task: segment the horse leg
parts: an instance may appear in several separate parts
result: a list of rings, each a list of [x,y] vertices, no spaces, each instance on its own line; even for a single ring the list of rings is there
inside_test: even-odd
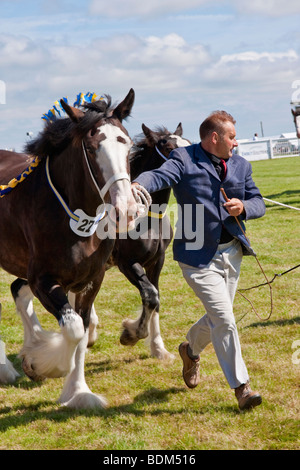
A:
[[[11,285],[10,289],[15,302],[17,312],[20,316],[23,324],[24,336],[23,347],[30,349],[30,347],[37,339],[37,334],[42,331],[42,328],[35,313],[33,306],[33,299],[34,297],[27,281],[17,278]],[[31,365],[31,361],[26,357],[21,355],[23,357],[22,364],[22,368],[27,376],[36,381],[44,380],[46,377],[37,375]]]
[[[97,314],[95,310],[94,303],[91,308],[90,316],[89,329],[88,343],[87,346],[88,348],[93,346],[96,341],[98,336],[97,332],[98,318]],[[70,292],[69,291],[68,298],[70,302],[70,303],[75,310],[76,294]]]
[[[19,376],[18,372],[15,370],[12,364],[7,357],[5,353],[5,346],[4,342],[3,342],[0,337],[0,384],[10,384],[15,382],[15,381]],[[0,321],[1,319],[1,303],[0,305]]]
[[[98,408],[96,407],[106,408],[107,402],[103,396],[92,393],[85,381],[84,367],[85,361],[85,355],[90,336],[89,328],[86,328],[85,333],[76,350],[73,370],[69,373],[65,380],[63,390],[59,399],[59,403],[70,408],[76,409],[87,408]],[[90,292],[86,291],[79,293],[74,296],[73,294],[69,297],[73,303],[75,309],[83,315],[85,325],[89,325],[90,315],[92,314],[96,315],[93,303],[104,276],[104,272],[100,284],[94,282],[94,287]]]
[[[160,305],[158,304],[155,309],[154,309],[150,318],[150,329],[149,336],[147,339],[147,343],[149,343],[151,356],[155,357],[162,360],[172,360],[176,357],[172,353],[168,352],[164,345],[163,339],[162,339],[160,331],[159,314],[159,309]],[[146,270],[147,275],[149,280],[155,287],[159,291],[159,278],[164,262],[164,253],[160,258],[150,269]]]
[[[107,406],[107,402],[103,396],[92,393],[85,381],[84,367],[85,361],[85,354],[88,342],[88,330],[87,330],[78,345],[75,355],[75,367],[66,378],[62,392],[58,402],[65,406],[75,409],[90,408],[95,408],[99,407],[104,408]]]
[[[129,319],[125,319],[122,324],[124,329],[121,335],[120,340],[121,344],[133,346],[141,339],[146,338],[149,334],[149,322],[153,311],[159,307],[159,297],[157,288],[150,282],[142,266],[138,263],[135,263],[130,266],[119,266],[119,268],[129,281],[138,288],[141,296],[143,309],[141,315],[135,320]]]
[[[98,336],[97,332],[98,318],[97,314],[95,310],[94,304],[93,303],[91,310],[90,318],[89,331],[89,336],[88,343],[87,347],[91,347],[96,341]]]
[[[23,359],[23,370],[32,380],[60,377],[67,375],[74,365],[74,355],[78,344],[84,335],[84,329],[82,320],[78,314],[74,311],[69,303],[65,294],[60,286],[49,278],[45,277],[40,279],[38,284],[35,285],[35,294],[47,310],[54,314],[58,321],[61,328],[61,333],[43,330],[40,325],[33,311],[32,304],[32,293],[26,281],[19,282],[13,285],[13,293],[17,309],[21,316],[24,327],[24,344],[20,354]]]

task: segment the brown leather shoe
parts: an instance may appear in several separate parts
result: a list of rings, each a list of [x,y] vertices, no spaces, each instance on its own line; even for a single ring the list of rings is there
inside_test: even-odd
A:
[[[255,392],[251,390],[249,382],[245,383],[247,384],[243,384],[239,386],[239,387],[235,389],[235,395],[238,401],[239,409],[241,410],[245,410],[253,408],[256,406],[260,405],[262,403],[262,399],[258,392]]]
[[[179,344],[179,353],[183,361],[183,365],[182,374],[186,385],[190,388],[195,388],[200,382],[200,370],[199,372],[200,364],[200,358],[196,359],[191,359],[188,354],[188,347],[189,343],[187,341]]]

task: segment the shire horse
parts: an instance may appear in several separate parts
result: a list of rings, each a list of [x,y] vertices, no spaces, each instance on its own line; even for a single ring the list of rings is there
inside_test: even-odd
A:
[[[118,236],[112,253],[107,264],[107,270],[116,265],[126,277],[139,291],[142,302],[142,312],[136,320],[127,319],[122,322],[123,329],[120,339],[121,344],[133,346],[141,339],[146,338],[149,344],[151,355],[160,359],[171,359],[175,357],[166,350],[160,331],[159,320],[159,279],[165,258],[165,252],[172,239],[173,233],[169,218],[166,212],[171,190],[167,189],[151,194],[152,202],[148,212],[140,221],[133,232],[129,232],[126,237]],[[182,137],[182,126],[180,122],[174,133],[170,133],[165,127],[158,128],[154,131],[142,124],[143,134],[137,137],[130,158],[130,168],[131,178],[135,179],[142,172],[159,168],[168,158],[171,151],[178,147],[187,146],[191,143]],[[95,330],[97,323],[97,316],[93,308],[90,325],[91,345],[95,339]]]
[[[128,214],[129,224],[137,213],[137,204],[132,194],[129,173],[129,153],[133,144],[122,124],[123,119],[129,116],[134,100],[134,92],[132,88],[123,101],[117,107],[112,107],[110,97],[84,105],[85,110],[69,106],[61,100],[61,104],[68,116],[47,125],[37,138],[26,146],[26,154],[0,151],[1,180],[4,173],[8,174],[12,166],[31,161],[33,155],[38,156],[39,162],[33,171],[8,194],[0,198],[0,267],[18,278],[11,284],[11,291],[24,326],[24,343],[20,354],[24,371],[32,380],[42,380],[46,378],[66,377],[59,402],[71,408],[105,407],[106,401],[102,396],[92,393],[85,381],[84,372],[84,363],[91,309],[104,277],[106,264],[114,245],[114,238],[99,239],[96,232],[97,222],[107,216],[106,208],[108,204],[115,209],[116,214]],[[45,331],[41,326],[33,309],[33,296],[38,299],[46,310],[54,315],[60,327],[60,332]],[[0,367],[2,381],[10,382],[18,375],[6,359]],[[73,303],[68,300],[68,292],[74,293]]]
[[[296,106],[295,110],[291,109],[292,115],[293,113],[294,121],[296,129],[297,138],[300,139],[300,106]]]

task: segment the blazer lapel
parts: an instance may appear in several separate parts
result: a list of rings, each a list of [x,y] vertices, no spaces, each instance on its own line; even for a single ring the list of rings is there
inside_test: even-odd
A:
[[[206,169],[209,173],[220,181],[218,174],[209,158],[202,149],[200,144],[199,144],[195,147],[194,158],[194,162],[199,165]]]
[[[236,164],[237,164],[236,160],[231,157],[227,160],[226,164],[227,166],[227,171],[226,176],[224,180],[225,182],[231,179],[235,172],[237,167]]]

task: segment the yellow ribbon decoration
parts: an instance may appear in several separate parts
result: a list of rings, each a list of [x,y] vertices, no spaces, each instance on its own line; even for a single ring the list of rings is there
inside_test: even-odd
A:
[[[18,176],[17,177],[10,180],[8,184],[4,185],[0,185],[0,197],[2,198],[18,185],[19,183],[23,182],[30,173],[37,167],[41,160],[40,161],[39,157],[35,157],[34,161]]]

